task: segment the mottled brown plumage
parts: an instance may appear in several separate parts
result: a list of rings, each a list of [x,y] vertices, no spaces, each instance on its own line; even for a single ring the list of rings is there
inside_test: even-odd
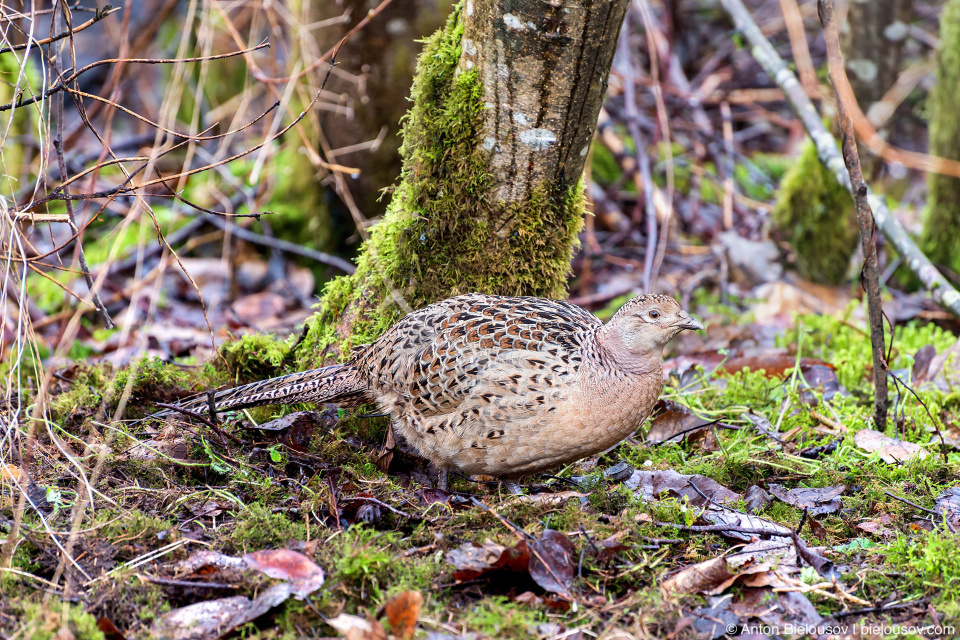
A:
[[[391,417],[397,433],[444,472],[452,469],[510,479],[541,471],[608,449],[630,434],[647,418],[662,388],[662,351],[667,342],[684,329],[702,329],[702,325],[668,296],[646,295],[630,299],[606,324],[574,304],[537,298],[467,294],[442,301],[405,316],[374,343],[355,348],[350,362],[259,382],[220,392],[214,397],[217,411],[269,404],[373,400]],[[182,406],[203,412],[208,402],[204,395],[186,401]]]

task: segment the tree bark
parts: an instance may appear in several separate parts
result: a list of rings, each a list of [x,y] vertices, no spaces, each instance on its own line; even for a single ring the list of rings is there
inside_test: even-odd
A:
[[[596,123],[628,0],[467,0],[452,13],[445,28],[426,41],[411,93],[412,105],[403,122],[403,169],[384,218],[372,229],[361,250],[355,274],[331,281],[297,354],[302,364],[314,365],[332,355],[345,356],[351,346],[372,340],[406,312],[447,297],[473,291],[509,295],[565,296],[570,259],[583,221],[584,203],[581,175]]]
[[[881,2],[870,0],[852,0],[849,4],[846,24],[848,28],[845,46],[845,67],[856,97],[863,112],[870,116],[872,106],[880,100],[896,81],[901,69],[902,49],[908,33],[913,0],[885,0]],[[861,147],[861,160],[868,176],[874,172],[878,163],[876,156],[869,154],[864,155]]]
[[[960,160],[960,81],[960,0],[949,0],[944,7],[940,22],[941,49],[937,53],[937,80],[927,104],[929,115],[929,153],[945,158]],[[931,173],[927,175],[928,197],[923,232],[923,244],[933,262],[951,269],[955,273],[960,273],[960,238],[956,232],[960,222],[960,178]]]
[[[578,182],[594,131],[627,2],[536,1],[468,0],[465,7],[463,46],[459,66],[463,70],[477,69],[483,85],[485,106],[483,144],[493,150],[490,163],[497,198],[503,202],[522,202],[529,199],[536,189],[547,184],[558,196]]]

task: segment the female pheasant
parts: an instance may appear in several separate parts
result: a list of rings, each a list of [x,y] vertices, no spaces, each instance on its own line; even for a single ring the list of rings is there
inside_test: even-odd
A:
[[[665,345],[682,330],[703,330],[702,324],[666,295],[642,295],[629,300],[606,324],[577,305],[540,298],[466,294],[432,304],[401,319],[372,344],[355,348],[348,363],[284,376],[218,392],[214,399],[216,411],[271,404],[373,401],[390,414],[395,431],[441,470],[441,486],[445,485],[448,471],[456,468],[466,474],[484,474],[510,480],[567,463],[612,447],[640,426],[652,409],[662,389],[662,356]],[[209,403],[205,394],[187,400],[180,406],[203,413]]]

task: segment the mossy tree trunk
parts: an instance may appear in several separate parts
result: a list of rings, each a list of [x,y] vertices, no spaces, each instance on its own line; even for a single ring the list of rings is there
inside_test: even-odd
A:
[[[929,102],[929,149],[931,154],[951,159],[960,160],[960,48],[960,0],[949,0],[943,10],[940,23],[941,47],[937,55],[937,80]],[[930,173],[928,180],[928,201],[923,233],[925,250],[933,262],[947,267],[960,274],[960,234],[956,233],[960,226],[960,179]]]
[[[583,220],[584,204],[581,175],[596,122],[628,0],[467,0],[452,13],[445,27],[426,42],[412,88],[412,106],[403,123],[403,169],[383,220],[373,227],[359,255],[356,274],[331,281],[297,354],[301,366],[314,365],[331,356],[344,356],[351,346],[371,341],[404,313],[453,295],[475,291],[508,295],[564,296],[570,261]]]

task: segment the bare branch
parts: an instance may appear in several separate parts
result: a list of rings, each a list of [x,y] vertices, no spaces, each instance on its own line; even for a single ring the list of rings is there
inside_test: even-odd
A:
[[[852,119],[848,114],[848,106],[857,102],[845,72],[840,47],[839,34],[835,19],[832,0],[819,0],[820,17],[825,36],[830,77],[835,89],[838,115],[842,130],[842,140],[843,156],[853,190],[864,262],[861,272],[861,282],[867,295],[875,393],[873,417],[877,430],[885,430],[888,407],[887,373],[883,357],[885,343],[875,233],[876,227],[872,211],[867,198],[867,186],[863,180]]]

